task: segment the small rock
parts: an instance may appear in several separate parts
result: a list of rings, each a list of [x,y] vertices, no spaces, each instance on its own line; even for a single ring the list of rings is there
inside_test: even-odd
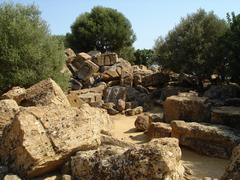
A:
[[[61,180],[72,180],[72,177],[69,175],[62,175],[62,176]]]
[[[6,175],[3,180],[21,180],[21,178],[20,178],[16,175]]]
[[[149,116],[145,115],[141,115],[137,117],[134,124],[135,124],[136,129],[140,131],[145,131],[149,129],[147,128],[149,128],[151,124],[151,120]]]
[[[128,109],[125,111],[126,115],[133,116],[139,114],[141,114],[143,111],[143,107],[141,106],[139,106],[133,109]]]
[[[126,107],[126,104],[124,100],[120,99],[119,98],[116,106],[116,109],[120,112],[124,111]]]

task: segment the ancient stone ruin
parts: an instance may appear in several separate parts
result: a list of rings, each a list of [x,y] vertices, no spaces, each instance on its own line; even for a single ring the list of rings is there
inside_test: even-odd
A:
[[[70,48],[65,51],[66,57],[66,64],[72,76],[69,92],[64,93],[60,87],[50,78],[42,81],[26,89],[21,87],[15,87],[0,96],[0,179],[83,179],[161,179],[171,180],[192,179],[200,179],[192,174],[189,169],[183,165],[181,148],[186,147],[200,154],[230,160],[225,172],[220,176],[222,180],[232,179],[236,180],[240,179],[240,85],[234,83],[213,85],[205,85],[196,76],[185,74],[179,74],[157,67],[148,67],[141,65],[131,65],[128,61],[121,58],[115,53],[102,53],[95,51],[75,54]],[[140,132],[148,137],[148,142],[141,144],[135,144],[113,136],[114,122],[111,118],[119,115],[126,117],[136,117],[135,123],[132,125],[136,132]],[[153,112],[154,108],[158,108],[158,112]]]

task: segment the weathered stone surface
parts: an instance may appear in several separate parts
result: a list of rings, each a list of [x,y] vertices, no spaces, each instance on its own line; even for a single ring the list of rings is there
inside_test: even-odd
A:
[[[181,87],[168,86],[161,89],[161,94],[160,99],[164,101],[166,98],[174,95],[177,95],[181,92],[187,92],[188,90],[188,89]]]
[[[23,100],[26,92],[26,89],[25,88],[17,87],[13,87],[12,89],[5,93],[0,97],[0,99],[11,99],[15,100],[18,104]]]
[[[119,59],[118,63],[117,63],[113,65],[105,71],[103,72],[102,77],[103,80],[108,82],[111,81],[116,80],[120,80],[120,84],[123,86],[131,86],[132,84],[133,75],[131,74],[133,73],[131,64],[127,61],[122,59]]]
[[[7,99],[3,100],[0,100],[0,139],[2,134],[3,129],[7,124],[11,123],[11,119],[13,119],[15,115],[16,115],[19,110],[19,106],[17,105],[16,101],[15,101],[11,99]]]
[[[94,179],[98,180],[103,179],[107,180],[114,179],[124,179],[128,180],[133,179],[137,179],[141,180],[146,179],[166,179],[179,180],[183,179],[184,169],[180,161],[181,157],[181,151],[178,145],[178,141],[173,138],[163,138],[151,142],[147,144],[133,148],[123,148],[112,146],[103,147],[97,150],[89,151],[82,151],[76,154],[76,156],[72,157],[71,163],[73,178],[80,179]]]
[[[22,101],[20,105],[25,106],[44,106],[53,104],[54,105],[61,105],[70,106],[70,105],[67,98],[60,87],[56,84],[57,83],[50,78],[49,79],[41,81],[38,83],[32,86],[26,90],[26,94],[23,101]]]
[[[233,148],[240,143],[240,132],[236,130],[230,128],[226,126],[218,125],[214,125],[206,123],[197,123],[193,122],[189,123],[182,121],[172,121],[171,124],[172,129],[172,133],[171,136],[179,139],[180,144],[190,148],[200,153],[215,157],[224,158],[230,158]]]
[[[137,105],[143,106],[145,102],[147,102],[149,99],[149,95],[146,93],[141,92],[135,88],[131,87],[128,87],[127,90],[126,97],[126,101],[131,102],[137,102]]]
[[[147,87],[150,86],[157,86],[157,87],[162,85],[169,81],[170,79],[169,75],[164,73],[155,73],[144,77],[142,81],[143,81],[143,86]]]
[[[76,55],[72,49],[71,48],[67,48],[66,50],[65,48],[65,54],[67,57],[67,58],[66,62],[69,63],[76,57]]]
[[[91,60],[91,56],[86,53],[82,52],[80,53],[78,53],[76,57],[76,59],[78,59],[80,61],[84,61]]]
[[[155,113],[151,115],[152,122],[164,122],[163,113]]]
[[[231,98],[240,97],[240,86],[236,84],[232,83],[228,85],[214,85],[209,88],[204,94],[204,96],[205,96],[211,99],[219,99],[223,100],[229,98]]]
[[[240,178],[240,145],[236,146],[238,147],[235,147],[232,153],[231,159],[229,165],[227,166],[224,174],[221,178],[221,180],[239,180]]]
[[[85,80],[92,76],[95,73],[99,70],[99,66],[98,66],[90,60],[82,61],[83,60],[74,59],[71,63],[73,67],[69,66],[70,69],[73,74],[79,78],[77,79]]]
[[[138,106],[138,107],[131,109],[127,109],[125,113],[127,114],[125,115],[133,116],[139,114],[141,114],[143,111],[143,107],[142,106]]]
[[[78,94],[74,92],[70,92],[67,96],[67,98],[71,106],[74,107],[80,108],[87,102],[85,102],[81,99],[79,98]]]
[[[86,53],[88,54],[93,58],[101,55],[101,52],[96,50],[93,50]]]
[[[194,89],[199,87],[200,83],[199,78],[197,76],[183,73],[179,74],[179,75],[177,79],[178,80],[178,84],[182,87],[190,88],[194,88]]]
[[[153,122],[148,129],[147,133],[148,137],[153,138],[171,137],[172,128],[170,124],[159,122]]]
[[[133,65],[135,66],[132,66],[133,70],[133,82],[134,86],[141,85],[143,82],[143,78],[146,76],[153,74],[153,71],[149,70],[150,69],[143,68],[137,65]]]
[[[80,102],[84,102],[92,105],[93,104],[99,103],[103,100],[102,99],[103,92],[106,86],[104,84],[100,84],[99,86],[91,88],[85,89],[74,91],[70,91],[69,95],[67,96],[71,104],[76,104],[75,102],[80,105],[80,107],[82,103]],[[79,104],[78,102],[80,100]],[[78,100],[76,99],[80,99]]]
[[[118,57],[116,53],[107,53],[99,55],[92,59],[93,62],[99,66],[109,66],[114,64],[117,63],[118,59]]]
[[[125,87],[117,86],[113,86],[108,88],[104,91],[104,102],[114,102],[112,103],[117,104],[118,100],[121,99],[125,101],[126,99],[126,89]]]
[[[140,131],[144,131],[148,130],[148,129],[150,126],[152,122],[151,121],[150,117],[146,115],[139,115],[136,119],[134,124],[135,124],[136,129]]]
[[[181,93],[177,96],[171,96],[166,99],[163,104],[165,121],[167,122],[171,122],[173,120],[177,120],[179,119],[187,121],[206,122],[210,121],[210,109],[209,104],[206,103],[207,98],[203,97],[196,97],[198,96],[191,94],[193,93]]]
[[[72,177],[69,175],[62,175],[62,176],[61,180],[72,180]]]
[[[22,110],[16,115],[14,121],[4,129],[0,153],[1,160],[7,164],[11,171],[15,172],[23,176],[30,177],[41,175],[54,170],[63,164],[66,159],[78,150],[87,150],[95,148],[100,144],[100,134],[102,130],[107,131],[110,129],[112,124],[105,110],[90,107],[87,103],[79,109],[71,107],[57,106],[29,107]]]
[[[16,175],[9,174],[7,175],[2,179],[5,180],[21,180],[21,178],[20,178]]]
[[[240,107],[227,106],[223,106],[221,107],[217,107],[212,109],[211,117],[211,121],[212,123],[225,125],[230,127],[240,129]]]

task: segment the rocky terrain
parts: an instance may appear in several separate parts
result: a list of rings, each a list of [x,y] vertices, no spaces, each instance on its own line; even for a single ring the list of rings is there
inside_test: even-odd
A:
[[[185,166],[182,160],[182,148],[188,148],[198,153],[211,157],[230,160],[225,171],[218,177],[223,180],[231,179],[235,180],[240,179],[240,86],[234,83],[222,84],[217,84],[208,80],[202,81],[196,76],[185,74],[179,74],[157,67],[149,67],[133,65],[121,58],[115,53],[108,53],[102,54],[95,51],[75,54],[70,48],[65,51],[67,58],[66,65],[72,77],[71,82],[71,90],[65,94],[51,78],[42,81],[26,89],[21,87],[15,87],[0,96],[0,179],[112,179],[170,179],[174,180],[185,179],[212,179],[212,177],[195,177],[190,168]],[[113,120],[120,114],[124,117],[134,117],[134,124],[130,130],[139,133],[139,137],[144,136],[145,141],[138,143],[129,142],[126,138],[117,136],[116,133],[118,128]]]

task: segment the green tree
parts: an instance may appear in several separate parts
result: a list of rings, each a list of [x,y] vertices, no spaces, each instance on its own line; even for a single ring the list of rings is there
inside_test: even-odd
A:
[[[64,50],[63,45],[52,38],[49,32],[46,22],[41,19],[39,9],[33,5],[29,6],[25,6],[18,4],[12,4],[4,3],[0,5],[0,93],[14,86],[29,86],[43,79],[50,77],[54,79],[64,87],[68,86],[68,80],[66,75],[61,73],[60,72],[63,66],[64,60]]]
[[[122,48],[127,47],[131,47],[136,38],[132,29],[131,24],[127,18],[121,13],[116,10],[110,8],[100,7],[94,7],[89,14],[88,12],[80,15],[76,20],[71,27],[71,33],[66,34],[67,41],[71,48],[78,52],[83,51],[87,52],[91,50],[98,50],[102,52],[111,51],[120,52]]]
[[[150,65],[152,63],[153,51],[150,49],[137,49],[134,54],[135,55],[135,59],[134,63],[139,65],[141,64],[146,65]]]
[[[219,18],[212,12],[208,13],[201,9],[197,11],[197,12],[187,16],[186,18],[182,19],[180,23],[171,31],[168,34],[164,39],[160,37],[156,42],[154,49],[154,53],[157,58],[159,63],[166,67],[171,69],[177,72],[182,72],[206,76],[210,75],[218,67],[219,63],[219,57],[222,57],[222,52],[219,51],[219,39],[226,31],[228,27],[225,21]]]
[[[224,44],[223,48],[221,48],[225,51],[225,55],[222,60],[225,63],[223,63],[226,74],[229,77],[234,81],[240,82],[240,71],[239,73],[240,67],[240,14],[236,16],[233,12],[230,17],[230,14],[227,14],[228,23],[230,28],[229,29],[223,37],[222,40]]]

